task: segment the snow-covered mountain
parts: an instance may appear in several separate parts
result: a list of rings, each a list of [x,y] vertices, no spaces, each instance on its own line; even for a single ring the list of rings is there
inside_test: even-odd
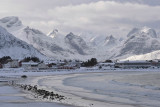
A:
[[[104,47],[105,46],[109,48],[115,47],[118,43],[117,39],[111,35],[107,37],[106,38],[104,43]]]
[[[147,27],[144,27],[140,29],[136,28],[134,28],[128,33],[127,37],[130,37],[136,35],[142,35],[145,34],[143,35],[148,35],[153,38],[157,38],[158,37],[155,30]]]
[[[156,30],[154,30],[150,28],[144,27],[145,28],[140,28],[142,29],[135,28],[129,32],[127,36],[127,41],[126,39],[122,46],[119,47],[119,52],[117,52],[118,54],[116,57],[122,58],[123,57],[125,58],[130,56],[139,55],[145,54],[158,50],[160,50],[160,41],[155,31]]]
[[[52,38],[57,38],[58,37],[58,33],[59,33],[57,29],[52,30],[54,31],[49,32],[47,36],[51,37]]]
[[[79,36],[84,39],[85,42],[92,47],[94,47],[95,46],[96,48],[99,44],[103,42],[106,36],[104,35],[100,35],[95,33],[89,32],[83,32],[78,35]]]
[[[70,34],[66,35],[65,39],[65,43],[68,44],[71,49],[73,49],[78,53],[82,55],[83,55],[87,54],[87,50],[89,50],[89,48],[84,40],[79,36],[72,34],[74,33],[68,33]]]
[[[53,51],[57,52],[58,54],[61,51],[63,51],[63,49],[55,44],[54,43],[51,38],[46,36],[45,34],[40,31],[36,29],[33,29],[27,26],[24,26],[20,20],[19,19],[18,17],[6,17],[0,20],[0,25],[2,25],[4,27],[12,34],[16,37],[26,42],[34,47],[42,53],[47,56],[52,57]],[[11,26],[9,28],[8,25],[10,22]],[[15,23],[19,23],[20,22],[20,24],[17,24]]]
[[[7,31],[14,35],[15,37],[20,39],[21,40],[26,42],[31,45],[43,54],[49,57],[52,57],[56,59],[75,59],[84,60],[89,59],[93,57],[95,57],[100,60],[113,59],[124,59],[133,56],[140,55],[144,55],[152,53],[152,52],[160,50],[160,42],[159,35],[157,35],[155,30],[150,28],[145,27],[143,28],[135,28],[131,30],[125,38],[118,37],[118,38],[111,35],[101,35],[94,33],[82,33],[77,35],[72,33],[70,33],[66,35],[62,34],[56,28],[47,35],[42,32],[39,30],[26,26],[24,26],[18,17],[6,17],[1,19],[0,20],[0,26],[1,26],[7,29]]]
[[[65,46],[65,40],[64,42],[65,35],[61,34],[57,29],[54,29],[54,30],[48,33],[47,36],[50,37],[50,38],[52,41],[53,42],[59,46],[65,48],[66,44]]]
[[[40,57],[42,59],[46,57],[43,55],[38,51],[30,45],[25,42],[20,40],[12,35],[13,34],[8,33],[6,29],[0,26],[0,57],[7,56],[11,56],[12,58],[16,58],[21,59],[25,57],[29,57],[33,56]]]
[[[27,26],[24,26],[21,21],[20,21],[18,17],[6,17],[2,19],[0,19],[0,25],[2,25],[4,27],[12,34],[16,37],[26,42],[31,45],[39,51],[45,55],[49,57],[52,57],[58,59],[81,59],[81,55],[83,55],[87,53],[85,50],[87,46],[83,46],[85,45],[84,41],[76,36],[71,36],[71,38],[70,39],[68,34],[66,37],[57,32],[59,31],[57,30],[55,30],[51,32],[48,36],[42,32],[36,29],[31,28]],[[69,42],[66,41],[68,40]],[[8,25],[9,23],[9,27]],[[84,56],[83,58],[85,58]]]
[[[95,34],[97,33],[93,34],[95,33],[82,33],[78,35],[83,38],[87,44],[91,46],[91,47],[98,48],[96,47],[100,48],[99,47],[109,50],[107,49],[112,48],[114,47],[122,41],[122,38],[116,38],[112,35],[109,36],[105,35]]]
[[[158,51],[154,51],[150,53],[138,55],[134,55],[124,59],[121,59],[126,61],[127,60],[147,60],[160,59],[160,50],[156,50]]]

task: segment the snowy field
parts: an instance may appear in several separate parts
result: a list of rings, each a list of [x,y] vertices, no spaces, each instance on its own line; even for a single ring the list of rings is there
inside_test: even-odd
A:
[[[4,105],[1,107],[9,107],[14,104],[17,107],[22,106],[27,107],[28,105],[33,107],[37,106],[38,107],[45,106],[49,107],[55,105],[55,107],[70,107],[68,104],[75,106],[90,107],[159,107],[160,103],[160,73],[158,70],[152,71],[144,71],[146,70],[138,71],[134,70],[128,71],[102,71],[104,72],[96,71],[90,71],[84,72],[84,69],[83,72],[77,71],[49,72],[43,72],[37,73],[33,72],[17,73],[14,74],[10,73],[12,77],[17,77],[25,73],[29,77],[25,80],[22,80],[17,83],[25,84],[38,85],[38,88],[42,88],[49,91],[53,91],[61,95],[63,95],[68,98],[63,101],[57,103],[46,100],[42,101],[42,100],[35,99],[33,100],[31,96],[27,93],[23,93],[18,89],[4,85],[0,85],[0,105]],[[4,77],[8,73],[3,73]],[[8,91],[4,91],[6,88]],[[57,104],[61,103],[65,105]],[[6,100],[4,100],[7,99],[7,103]]]

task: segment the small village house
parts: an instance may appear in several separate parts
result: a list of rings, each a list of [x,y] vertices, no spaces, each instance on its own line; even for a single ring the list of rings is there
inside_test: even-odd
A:
[[[18,68],[19,67],[19,63],[18,60],[8,60],[6,64],[3,64],[3,68]]]
[[[24,68],[26,70],[38,70],[38,63],[37,62],[33,62],[32,60],[28,62],[22,62],[22,68]]]
[[[152,63],[148,61],[119,61],[121,62],[116,62],[115,65],[115,67],[124,68],[124,69],[127,68],[148,68],[152,66]]]
[[[40,70],[49,69],[49,67],[44,63],[39,63],[38,66],[39,71]]]

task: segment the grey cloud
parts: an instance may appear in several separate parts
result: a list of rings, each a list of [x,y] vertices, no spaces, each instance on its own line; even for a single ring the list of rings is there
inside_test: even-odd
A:
[[[143,26],[143,25],[155,28],[157,29],[160,28],[160,24],[159,23],[160,17],[159,13],[160,9],[160,1],[158,0],[102,0],[104,1],[96,0],[3,0],[3,1],[0,5],[0,16],[1,18],[7,16],[19,16],[25,25],[28,25],[39,29],[46,33],[55,28],[56,28],[65,33],[67,33],[71,31],[74,32],[81,32],[85,31],[101,33],[106,34],[121,35],[125,35],[127,31],[129,31],[132,27]]]
[[[153,6],[159,6],[160,4],[160,0],[105,0],[108,1],[114,1],[122,3],[128,3],[126,2],[132,3],[136,3],[148,5]]]

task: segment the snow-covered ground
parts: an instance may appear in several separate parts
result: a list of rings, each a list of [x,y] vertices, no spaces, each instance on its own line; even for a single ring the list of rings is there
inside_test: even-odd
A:
[[[136,70],[110,70],[106,71],[98,70],[92,70],[94,71],[82,69],[81,70],[71,71],[65,71],[43,72],[28,72],[2,73],[3,76],[7,76],[18,77],[24,74],[28,76],[27,80],[22,80],[17,83],[24,84],[38,85],[38,88],[44,89],[49,91],[53,91],[58,94],[63,95],[68,98],[58,103],[66,104],[70,104],[74,106],[91,107],[159,107],[160,103],[160,73],[158,69],[153,70],[147,69],[149,70],[142,69],[138,71]],[[63,106],[67,107],[67,105],[60,105],[56,103],[52,102],[37,100],[31,100],[27,99],[25,104],[23,103],[13,103],[15,107],[20,106],[17,104],[21,104],[27,106],[26,104],[29,104],[29,106],[37,106],[41,105],[45,106],[56,105],[56,107],[63,107]],[[0,103],[4,103],[4,107],[10,107],[12,101],[12,97],[16,97],[17,101],[18,102],[20,98],[23,102],[24,94],[22,94],[7,96],[11,101],[11,102],[7,103],[7,102],[1,100],[6,98],[6,94],[5,96],[0,95]],[[12,89],[6,92],[11,92],[16,89]],[[33,96],[27,95],[27,98],[31,98]],[[4,88],[1,85],[0,89]]]
[[[22,92],[22,90],[16,87],[9,86],[7,81],[10,80],[18,80],[18,78],[12,78],[0,77],[0,107],[54,107],[52,106],[57,107],[74,107],[70,105],[67,105],[50,102],[39,101],[34,99],[34,100],[32,99],[30,99],[26,96],[30,96],[26,94],[29,94],[27,93]]]

